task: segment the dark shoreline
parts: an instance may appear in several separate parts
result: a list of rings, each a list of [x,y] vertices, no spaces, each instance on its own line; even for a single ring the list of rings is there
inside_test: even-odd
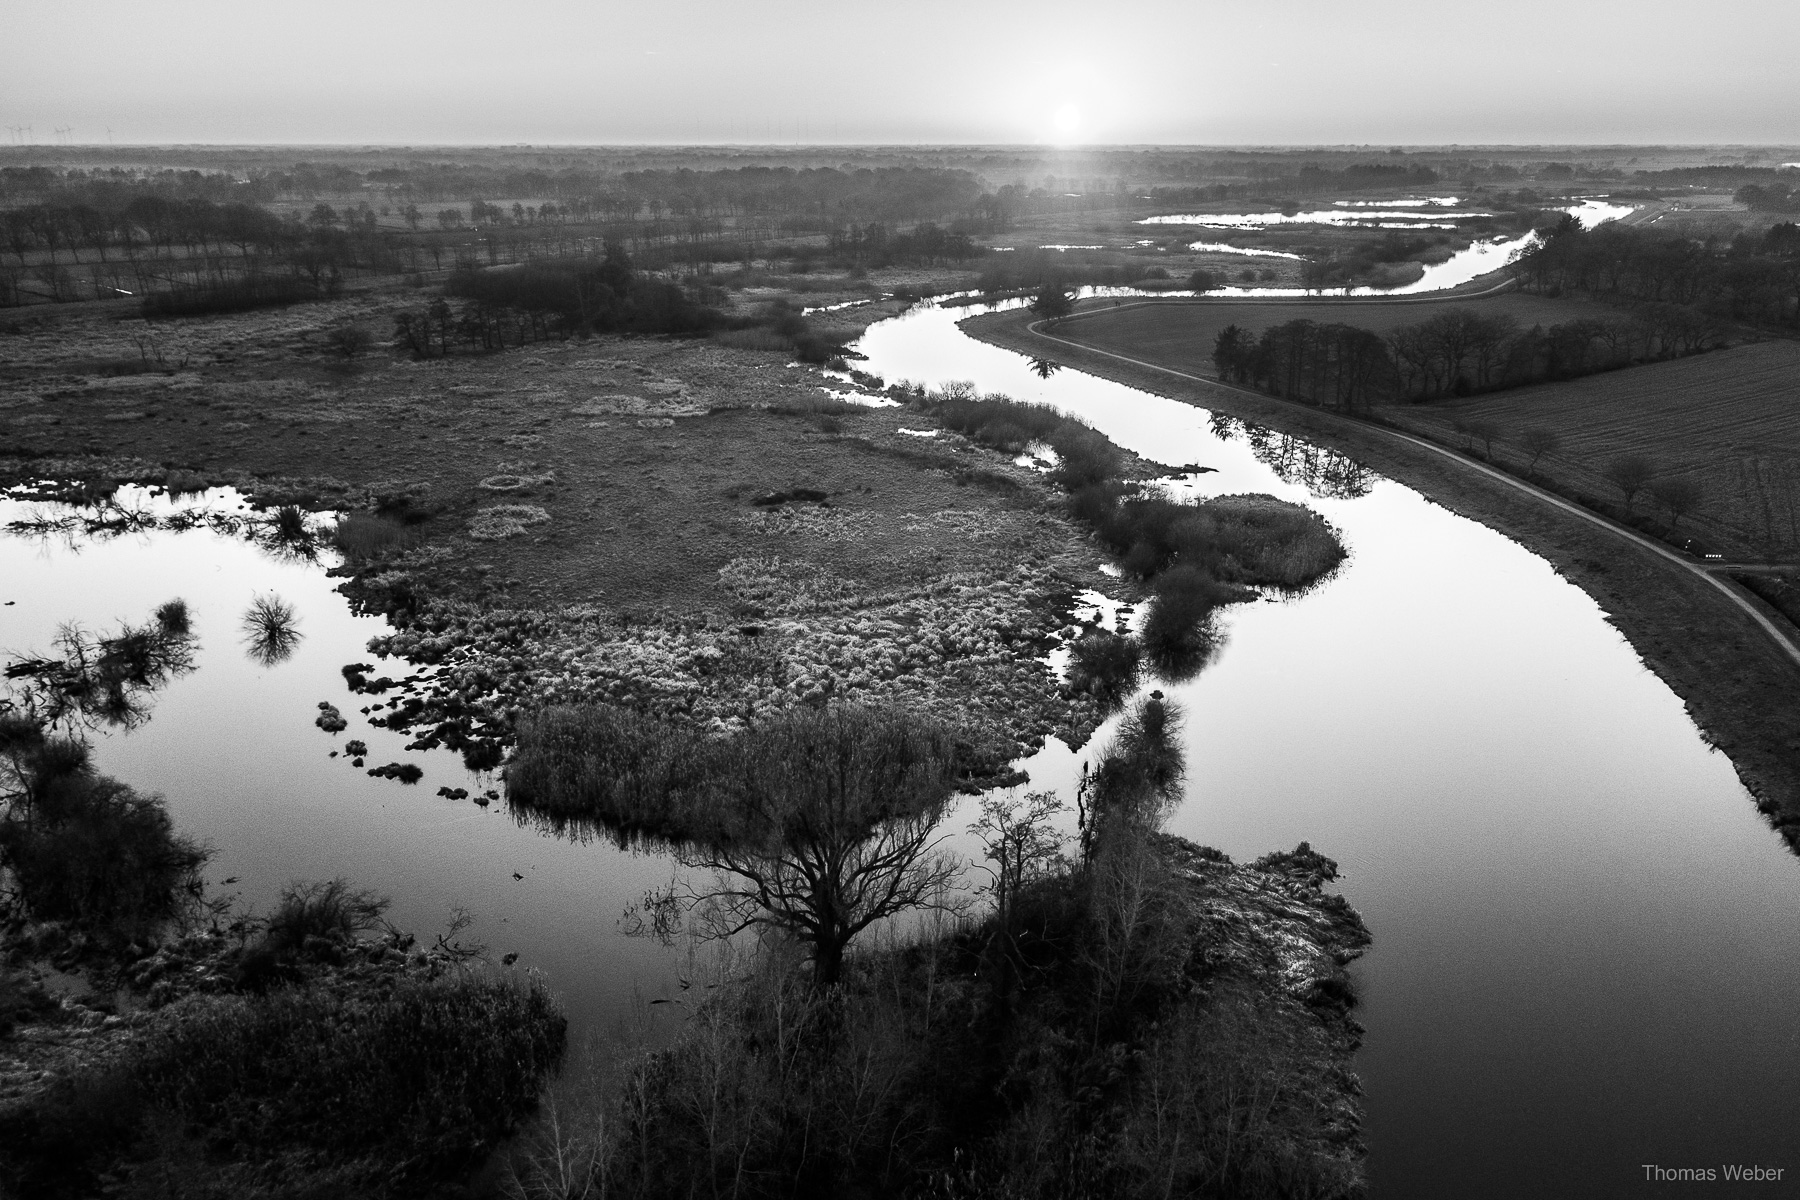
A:
[[[1059,341],[1055,345],[1059,362],[1132,387],[1261,424],[1343,453],[1452,511],[1499,531],[1538,555],[1598,602],[1649,668],[1681,698],[1706,741],[1729,756],[1740,779],[1770,824],[1800,852],[1800,675],[1752,619],[1690,573],[1577,517],[1550,507],[1429,451],[1413,448],[1375,428],[1323,410],[1139,367]],[[1041,354],[1048,346],[1027,329],[1036,314],[1023,309],[968,317],[958,326],[980,341],[1030,355]]]

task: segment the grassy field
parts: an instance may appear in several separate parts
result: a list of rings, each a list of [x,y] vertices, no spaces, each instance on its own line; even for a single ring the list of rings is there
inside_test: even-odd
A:
[[[1482,421],[1499,429],[1492,450],[1500,461],[1523,467],[1529,457],[1518,443],[1523,430],[1539,428],[1557,432],[1563,444],[1538,462],[1538,470],[1566,492],[1587,494],[1615,504],[1623,500],[1619,489],[1602,475],[1609,463],[1621,455],[1640,455],[1657,466],[1657,479],[1686,478],[1700,485],[1701,499],[1693,514],[1680,519],[1724,552],[1779,559],[1800,556],[1800,342],[1778,341],[1736,347],[1700,356],[1468,399],[1390,408],[1384,414],[1396,423],[1445,442],[1464,443],[1455,426]],[[1638,511],[1659,511],[1654,499],[1642,495],[1633,504]]]

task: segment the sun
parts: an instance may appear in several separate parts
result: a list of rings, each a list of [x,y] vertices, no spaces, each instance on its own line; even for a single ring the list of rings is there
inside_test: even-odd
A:
[[[1064,139],[1071,139],[1078,132],[1080,125],[1080,112],[1074,104],[1065,104],[1058,109],[1054,116],[1054,123],[1058,135]]]

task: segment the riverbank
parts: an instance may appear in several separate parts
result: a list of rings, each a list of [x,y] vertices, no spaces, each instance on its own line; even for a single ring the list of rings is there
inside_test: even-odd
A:
[[[969,318],[961,328],[982,341],[1034,357],[1053,352],[1059,362],[1154,393],[1247,420],[1327,447],[1416,490],[1446,508],[1503,532],[1543,558],[1597,601],[1651,669],[1677,693],[1707,740],[1727,755],[1768,820],[1794,845],[1800,845],[1800,745],[1792,732],[1800,723],[1800,673],[1750,616],[1725,600],[1709,582],[1612,534],[1422,447],[1414,447],[1382,429],[1320,410],[1120,361],[1098,352],[1035,336],[1027,328],[1036,315],[1022,309]]]

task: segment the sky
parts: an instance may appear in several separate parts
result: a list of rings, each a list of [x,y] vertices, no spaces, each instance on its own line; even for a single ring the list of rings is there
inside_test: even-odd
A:
[[[0,0],[0,130],[9,142],[428,144],[831,143],[1263,144],[1800,143],[1800,0],[1489,0],[1115,0],[1109,3],[868,0],[520,0],[286,0]]]

